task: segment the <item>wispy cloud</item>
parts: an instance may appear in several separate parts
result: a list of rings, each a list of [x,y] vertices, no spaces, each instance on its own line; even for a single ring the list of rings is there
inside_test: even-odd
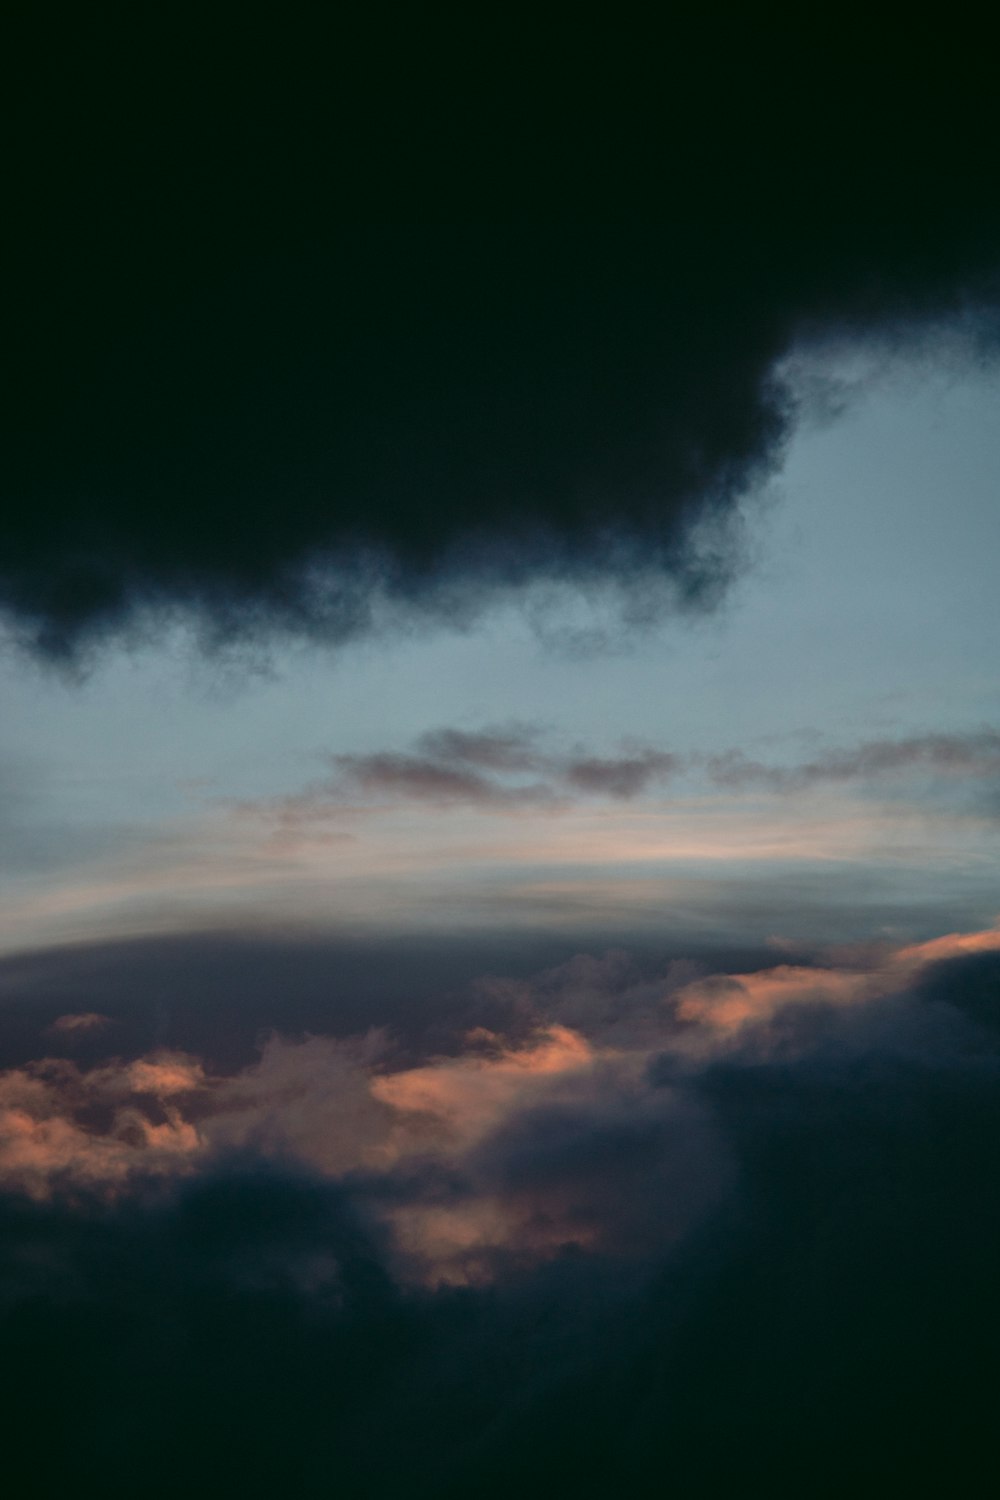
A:
[[[419,739],[416,753],[333,756],[337,776],[329,790],[410,797],[442,805],[458,803],[502,807],[556,805],[581,796],[627,801],[670,779],[683,768],[679,756],[651,747],[626,747],[618,755],[598,756],[580,750],[560,753],[543,748],[541,731],[528,725],[510,728],[469,732],[446,728],[429,732]],[[510,779],[530,773],[531,781]]]
[[[458,762],[404,754],[379,753],[365,756],[342,755],[333,757],[337,775],[327,788],[327,794],[347,796],[357,793],[368,796],[397,797],[444,806],[460,804],[484,807],[509,807],[553,800],[550,788],[542,784],[508,785]]]
[[[80,1012],[62,1015],[52,1022],[48,1030],[54,1034],[63,1035],[85,1032],[91,1032],[102,1029],[111,1023],[107,1016],[93,1012]]]
[[[771,766],[735,750],[706,758],[704,763],[709,776],[719,787],[756,788],[778,791],[798,791],[822,784],[876,780],[907,772],[921,772],[944,777],[1000,780],[1000,731],[985,729],[962,734],[931,734],[895,739],[870,740],[854,747],[833,749],[812,759],[789,766]]]
[[[684,762],[671,752],[644,746],[625,746],[619,754],[598,756],[582,750],[560,752],[545,748],[541,731],[533,726],[518,725],[472,732],[445,727],[422,734],[412,750],[330,755],[328,759],[332,774],[310,784],[300,793],[261,802],[239,804],[240,812],[264,812],[287,824],[341,810],[347,814],[364,802],[414,802],[441,808],[465,807],[502,812],[564,807],[579,799],[632,800],[681,772]]]
[[[443,728],[421,735],[413,750],[330,755],[333,774],[294,796],[241,807],[271,808],[286,817],[318,811],[324,803],[350,806],[360,798],[424,802],[441,807],[470,806],[501,810],[562,804],[583,798],[628,801],[658,791],[685,776],[721,789],[793,792],[823,785],[878,783],[912,773],[978,781],[1000,779],[1000,732],[991,729],[872,740],[853,747],[835,747],[810,759],[789,764],[770,764],[737,748],[718,753],[696,752],[681,754],[667,747],[626,743],[614,754],[547,748],[542,731],[530,726],[472,732]]]
[[[611,750],[569,745],[529,725],[480,730],[436,730],[404,749],[324,757],[325,774],[291,794],[235,802],[211,799],[199,812],[152,827],[117,851],[38,879],[13,878],[0,921],[0,942],[9,949],[103,933],[201,929],[254,920],[340,923],[382,921],[396,929],[447,922],[537,924],[543,909],[553,921],[606,916],[616,930],[630,910],[642,928],[712,903],[703,882],[770,880],[790,920],[821,897],[807,886],[790,889],[788,865],[830,880],[833,865],[867,882],[873,870],[894,869],[894,900],[927,900],[920,881],[936,870],[940,912],[956,912],[946,888],[966,891],[969,919],[985,916],[981,895],[995,877],[998,737],[995,731],[878,740],[777,765],[738,751],[719,756],[626,742]]]

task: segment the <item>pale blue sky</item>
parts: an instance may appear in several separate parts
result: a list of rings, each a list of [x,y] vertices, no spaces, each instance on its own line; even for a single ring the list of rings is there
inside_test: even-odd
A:
[[[554,743],[608,754],[627,738],[686,753],[740,749],[763,760],[792,762],[825,746],[929,732],[962,732],[1000,723],[997,562],[1000,557],[1000,374],[972,367],[935,374],[901,365],[879,380],[832,422],[803,421],[769,493],[746,506],[751,563],[721,608],[709,616],[670,620],[597,651],[569,651],[551,639],[561,625],[606,623],[606,610],[564,604],[540,634],[523,599],[496,608],[465,633],[440,629],[375,638],[334,651],[308,646],[275,648],[265,664],[203,662],[179,631],[153,644],[108,650],[83,680],[69,681],[8,650],[0,659],[0,779],[3,886],[20,901],[155,861],[205,816],[218,819],[221,800],[294,794],[322,774],[324,753],[405,750],[419,734],[442,724],[473,728],[515,721],[542,724]],[[31,941],[45,940],[45,920],[29,923]],[[425,811],[429,832],[405,834],[406,844],[436,837]],[[210,837],[199,847],[208,862],[216,845]]]

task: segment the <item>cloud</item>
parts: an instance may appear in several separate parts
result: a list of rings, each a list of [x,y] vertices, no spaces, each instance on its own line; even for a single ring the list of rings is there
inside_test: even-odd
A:
[[[781,965],[773,969],[747,975],[718,976],[696,981],[680,990],[676,999],[676,1012],[681,1021],[698,1021],[724,1032],[759,1023],[788,1005],[845,1003],[862,998],[872,992],[871,976],[864,972],[856,973],[802,966]]]
[[[548,780],[510,784],[454,764],[450,745],[444,743],[437,759],[407,755],[380,754],[334,757],[341,779],[329,788],[335,796],[339,789],[427,802],[442,806],[457,804],[483,807],[508,808],[556,805],[570,794],[629,800],[672,777],[681,767],[680,758],[669,753],[649,750],[609,757],[558,757],[535,754],[515,762],[510,756],[495,766],[499,773],[527,769],[543,772]]]
[[[502,807],[556,805],[568,797],[585,795],[626,801],[675,776],[683,767],[680,756],[648,747],[632,747],[615,756],[595,756],[580,752],[558,753],[543,750],[540,731],[528,725],[502,730],[471,732],[445,728],[425,733],[418,742],[419,755],[377,754],[332,757],[346,788],[436,802]],[[536,778],[526,784],[504,778],[529,772]]]
[[[340,786],[363,794],[401,797],[442,806],[453,804],[481,806],[509,806],[547,800],[548,793],[545,787],[531,785],[509,788],[479,772],[443,761],[412,755],[379,753],[365,756],[343,755],[333,757],[340,779],[329,788],[335,794]]]
[[[474,1026],[445,1053],[401,1062],[389,1036],[267,1038],[256,1061],[223,1075],[176,1051],[109,1059],[91,1068],[45,1060],[1,1075],[3,1109],[40,1127],[11,1137],[0,1195],[0,1322],[9,1473],[26,1468],[46,1489],[100,1478],[105,1493],[126,1495],[144,1456],[170,1442],[169,1474],[150,1473],[151,1494],[167,1494],[183,1471],[193,1492],[315,1492],[334,1474],[345,1495],[547,1494],[555,1480],[581,1496],[605,1494],[610,1474],[638,1495],[659,1493],[665,1475],[686,1494],[728,1494],[740,1483],[794,1493],[816,1468],[841,1493],[864,1455],[864,1487],[975,1478],[989,1457],[993,1395],[987,1356],[1000,1325],[996,1280],[998,1096],[997,929],[763,972],[640,974],[627,955],[585,956],[514,984],[509,1001],[530,1023],[520,1038]],[[693,996],[730,982],[748,1001],[739,1027],[682,1011]],[[143,1135],[137,1120],[176,1106],[198,1144]],[[576,1027],[558,1018],[581,996]]]
[[[482,1056],[475,1052],[376,1078],[371,1088],[376,1097],[407,1117],[416,1118],[440,1131],[447,1150],[477,1141],[539,1084],[588,1068],[594,1060],[594,1050],[581,1035],[556,1024],[524,1047],[505,1047],[499,1038],[482,1028],[471,1032],[468,1039],[475,1046],[482,1045],[489,1049]]]
[[[323,812],[347,811],[356,798],[401,800],[443,807],[463,806],[495,811],[557,807],[580,795],[627,801],[672,778],[684,768],[681,756],[647,746],[628,746],[619,755],[595,756],[580,751],[559,753],[544,749],[542,732],[534,726],[517,726],[506,729],[467,731],[444,727],[421,735],[413,752],[379,751],[363,754],[340,754],[329,757],[334,775],[299,794],[262,804],[239,804],[239,811],[269,810],[287,825]]]
[[[667,1238],[709,1208],[727,1177],[726,1156],[688,1085],[708,1069],[795,1036],[796,1017],[866,1015],[912,988],[933,964],[1000,951],[1000,933],[996,929],[862,955],[850,965],[783,964],[755,971],[691,977],[690,966],[675,965],[654,981],[640,979],[621,956],[597,962],[583,956],[530,982],[490,981],[464,1005],[468,1021],[491,1000],[502,1031],[475,1024],[453,1033],[444,1053],[427,1037],[421,1060],[409,1061],[385,1029],[359,1036],[268,1037],[249,1066],[214,1075],[193,1055],[162,1049],[127,1059],[109,1057],[89,1068],[48,1057],[0,1073],[0,1184],[43,1197],[83,1186],[117,1195],[153,1173],[187,1173],[239,1150],[336,1178],[354,1175],[369,1182],[404,1275],[433,1283],[489,1279],[506,1257],[547,1258],[574,1244],[593,1250],[625,1245],[623,1188],[605,1180],[633,1170],[608,1164],[633,1150],[668,1176],[683,1172],[665,1156],[668,1140],[683,1140],[701,1163],[671,1215],[653,1214]],[[565,1158],[567,1182],[558,1181],[558,1163]]]
[[[51,1032],[57,1034],[68,1034],[85,1031],[93,1031],[107,1026],[110,1022],[108,1017],[95,1012],[79,1012],[62,1015],[56,1018],[47,1029]]]
[[[266,812],[286,827],[324,815],[348,816],[360,798],[500,811],[556,809],[582,797],[626,802],[665,787],[683,777],[705,776],[711,785],[734,791],[759,789],[777,794],[804,790],[824,784],[872,784],[917,773],[958,782],[1000,782],[1000,733],[990,729],[873,740],[854,747],[836,748],[797,765],[769,765],[734,748],[721,754],[679,753],[662,747],[625,743],[617,754],[597,755],[579,747],[569,751],[547,747],[541,730],[532,725],[495,730],[467,731],[444,727],[421,735],[413,751],[380,751],[329,756],[335,774],[295,795],[237,806],[243,814]]]
[[[574,789],[590,794],[622,799],[632,798],[675,775],[682,766],[681,758],[671,753],[652,750],[644,750],[634,754],[615,757],[585,757],[569,761],[562,770],[566,780]]]
[[[535,747],[540,731],[533,725],[514,725],[503,728],[469,731],[444,727],[422,734],[418,742],[419,751],[437,761],[451,764],[460,763],[502,772],[537,771],[547,763]]]
[[[123,1069],[109,1066],[83,1071],[71,1063],[49,1058],[0,1073],[0,1180],[8,1190],[13,1188],[37,1198],[92,1187],[115,1193],[138,1171],[145,1179],[157,1173],[187,1170],[189,1156],[202,1146],[196,1128],[169,1101],[175,1094],[189,1094],[200,1086],[204,1074],[198,1061],[165,1055],[139,1059]],[[156,1108],[142,1107],[142,1095],[155,1101]]]
[[[1000,731],[985,729],[961,734],[929,734],[898,739],[873,740],[849,749],[835,749],[797,766],[783,767],[769,766],[734,750],[705,760],[710,775],[719,785],[736,788],[759,787],[780,792],[804,790],[820,784],[869,780],[900,773],[923,772],[934,776],[1000,780]]]
[[[384,803],[427,804],[438,809],[463,808],[499,813],[556,811],[583,797],[628,801],[671,779],[684,768],[680,757],[658,749],[630,746],[617,755],[595,756],[578,751],[557,753],[544,749],[542,732],[531,725],[500,730],[466,731],[443,727],[420,736],[413,751],[383,751],[328,756],[333,774],[306,787],[302,792],[262,801],[237,803],[233,809],[240,817],[264,817],[276,826],[278,837],[292,837],[296,828],[314,826],[320,819],[349,818]]]
[[[194,612],[222,637],[289,631],[341,641],[373,627],[383,615],[468,622],[495,591],[537,580],[634,588],[638,611],[712,604],[740,563],[741,499],[779,460],[796,404],[775,373],[791,349],[812,338],[859,339],[936,319],[976,324],[976,306],[991,300],[997,265],[997,208],[982,188],[989,84],[970,34],[942,65],[940,48],[914,30],[873,51],[869,35],[818,51],[776,19],[736,33],[687,21],[669,79],[615,93],[605,67],[545,66],[517,121],[476,91],[443,121],[409,67],[354,95],[276,67],[271,37],[243,43],[252,58],[232,75],[183,51],[140,93],[107,61],[113,49],[87,34],[79,74],[60,67],[40,119],[35,95],[14,90],[8,103],[26,111],[10,208],[7,351],[13,378],[3,408],[4,491],[11,496],[0,596],[16,633],[44,652],[65,654],[152,609]],[[174,88],[189,100],[178,118]]]

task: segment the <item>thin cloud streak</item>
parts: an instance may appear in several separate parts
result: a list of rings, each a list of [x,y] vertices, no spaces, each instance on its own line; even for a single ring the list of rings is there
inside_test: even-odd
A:
[[[963,734],[931,734],[900,739],[872,740],[850,749],[837,749],[799,765],[784,767],[770,766],[735,751],[707,758],[704,763],[712,780],[719,786],[741,789],[757,787],[778,792],[806,790],[824,783],[862,782],[914,771],[952,778],[1000,781],[1000,731],[982,730]]]
[[[790,797],[771,803],[735,793],[680,797],[664,803],[588,799],[556,807],[543,801],[501,817],[493,804],[454,809],[442,818],[438,805],[421,799],[366,805],[321,804],[317,811],[215,807],[173,829],[170,837],[61,877],[11,885],[0,921],[0,943],[9,950],[121,932],[201,930],[263,921],[335,928],[382,923],[394,931],[512,923],[537,927],[544,911],[560,924],[612,913],[616,926],[627,920],[631,901],[636,923],[644,929],[657,910],[706,909],[713,888],[771,888],[791,917],[820,899],[818,881],[832,889],[840,876],[887,881],[901,902],[927,900],[923,887],[932,872],[946,911],[956,890],[964,889],[976,912],[996,875],[995,819],[901,801],[874,802],[836,787],[805,810]]]
[[[1000,731],[986,730],[867,741],[855,747],[838,748],[794,765],[769,765],[737,749],[716,754],[696,753],[685,755],[657,746],[628,746],[615,755],[544,752],[540,729],[525,728],[471,733],[443,728],[421,736],[415,751],[330,756],[336,775],[303,795],[303,808],[326,799],[349,801],[353,794],[426,801],[439,806],[474,805],[510,809],[519,805],[558,804],[570,796],[591,796],[626,801],[645,795],[684,776],[700,776],[716,787],[791,792],[826,784],[875,783],[914,771],[972,781],[1000,779]],[[525,784],[504,779],[521,771],[545,778]],[[293,798],[277,805],[293,808]]]
[[[1000,775],[1000,735],[991,730],[869,741],[786,766],[766,765],[739,752],[710,757],[627,743],[615,754],[556,748],[533,726],[509,725],[478,732],[439,729],[420,737],[412,751],[329,756],[330,775],[298,793],[237,803],[207,797],[201,814],[153,826],[112,856],[97,839],[91,860],[46,872],[46,879],[10,871],[0,935],[5,949],[80,940],[99,933],[194,930],[261,920],[340,926],[381,921],[408,929],[505,920],[537,926],[532,900],[561,923],[608,910],[620,924],[631,900],[640,927],[663,902],[685,905],[700,881],[768,879],[782,887],[789,865],[829,879],[835,866],[891,872],[901,891],[918,892],[922,870],[935,870],[944,887],[986,888],[996,865],[994,785]]]

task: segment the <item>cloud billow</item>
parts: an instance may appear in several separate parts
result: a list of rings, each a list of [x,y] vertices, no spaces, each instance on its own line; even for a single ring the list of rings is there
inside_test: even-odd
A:
[[[173,60],[192,86],[169,85],[170,43],[157,36],[162,76],[109,70],[96,30],[80,38],[80,67],[47,56],[45,108],[27,91],[9,212],[2,458],[7,521],[0,570],[0,605],[18,637],[62,655],[153,610],[191,612],[218,635],[258,636],[283,629],[343,641],[389,614],[468,620],[497,590],[543,580],[637,586],[654,608],[711,605],[740,564],[740,500],[779,461],[795,406],[775,372],[797,339],[891,334],[935,320],[972,320],[993,303],[1000,252],[997,209],[976,161],[987,121],[973,41],[954,38],[961,88],[942,109],[942,45],[892,33],[883,58],[869,28],[860,49],[826,38],[822,49],[755,18],[753,27],[680,27],[667,50],[669,81],[625,93],[617,111],[607,77],[553,113],[575,121],[578,150],[567,157],[526,107],[499,135],[468,99],[469,125],[434,132],[428,92],[408,106],[405,78],[379,68],[378,104],[355,113],[307,51],[288,74],[274,67],[274,38],[242,37],[248,55],[202,74],[187,47]],[[573,90],[576,75],[562,64],[544,83]]]

